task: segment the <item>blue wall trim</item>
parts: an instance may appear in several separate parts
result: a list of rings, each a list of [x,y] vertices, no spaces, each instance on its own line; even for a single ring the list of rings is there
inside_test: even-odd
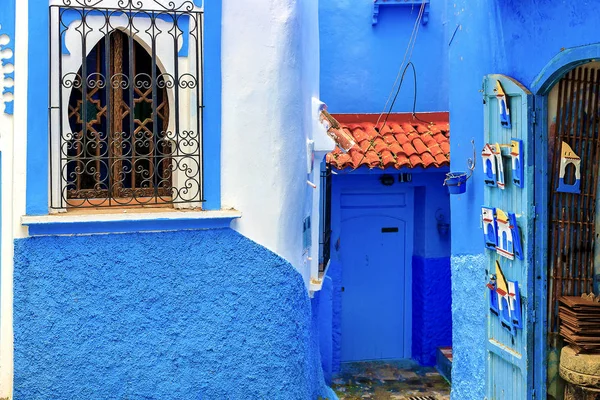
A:
[[[15,241],[15,300],[14,321],[15,343],[15,399],[169,399],[173,400],[226,399],[299,399],[336,398],[323,380],[316,328],[310,301],[301,275],[287,261],[230,229],[215,230],[70,237],[36,237]]]
[[[221,54],[222,4],[222,0],[210,0],[205,2],[204,7],[205,22],[204,27],[204,90],[203,130],[204,194],[205,201],[204,208],[208,210],[217,210],[221,208],[221,124],[222,106],[221,102],[222,92]]]
[[[0,0],[0,36],[7,35],[9,39],[8,43],[4,45],[0,44],[0,51],[8,50],[12,51],[12,56],[7,58],[0,58],[1,64],[5,67],[10,65],[14,65],[15,39],[15,0]],[[14,100],[10,101],[5,101],[4,114],[14,114]],[[0,96],[7,94],[14,94],[14,84],[9,87],[4,87]],[[10,73],[4,73],[4,79],[12,79],[14,83],[15,76],[14,71]]]
[[[28,69],[27,124],[27,172],[26,209],[28,215],[43,215],[48,213],[49,151],[48,91],[49,85],[49,52],[48,45],[49,19],[48,2],[43,0],[28,0],[29,8],[28,14],[29,28]]]
[[[233,218],[190,219],[163,219],[100,222],[40,223],[26,224],[29,228],[29,236],[67,235],[88,234],[121,233],[160,231],[192,230],[203,229],[212,229],[229,228]]]

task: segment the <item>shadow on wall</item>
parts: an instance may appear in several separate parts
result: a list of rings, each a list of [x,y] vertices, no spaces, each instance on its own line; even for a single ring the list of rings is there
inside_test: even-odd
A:
[[[230,229],[217,230],[68,237],[46,237],[23,239],[15,243],[15,399],[69,398],[77,399],[155,398],[160,399],[217,399],[279,398],[292,399],[336,398],[325,384],[320,365],[317,335],[313,333],[311,306],[302,278],[289,263]]]

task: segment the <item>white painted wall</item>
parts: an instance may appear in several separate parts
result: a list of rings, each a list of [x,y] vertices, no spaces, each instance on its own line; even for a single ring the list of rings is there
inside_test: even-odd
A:
[[[13,387],[13,273],[14,239],[26,237],[27,232],[20,224],[20,216],[25,214],[25,187],[27,114],[28,16],[28,1],[16,1],[16,20],[15,49],[15,75],[14,116],[9,116],[3,113],[3,104],[0,108],[0,145],[2,153],[2,219],[0,308],[0,398],[11,396]]]
[[[243,212],[243,218],[233,223],[234,229],[277,253],[292,263],[302,273],[308,285],[310,274],[308,255],[312,253],[313,263],[318,261],[314,254],[319,241],[313,238],[313,248],[309,254],[302,247],[302,230],[304,218],[312,213],[314,189],[307,184],[307,180],[315,181],[318,172],[308,175],[306,141],[312,136],[313,123],[311,105],[313,96],[318,96],[319,84],[318,1],[284,0],[260,0],[246,1],[224,0],[222,50],[223,84],[222,165],[222,207],[234,207]],[[318,228],[318,216],[313,216],[312,229]]]
[[[317,269],[318,259],[319,192],[307,184],[307,179],[319,185],[319,163],[324,154],[325,133],[317,122],[318,113],[314,112],[313,101],[319,94],[318,0],[255,0],[247,1],[223,0],[223,57],[222,202],[224,208],[234,207],[243,212],[243,218],[233,223],[235,229],[290,261],[302,274],[307,285]],[[25,214],[27,122],[28,1],[17,1],[17,26],[16,39],[15,110],[14,117],[0,116],[2,160],[2,248],[0,305],[1,309],[0,332],[0,398],[11,396],[13,385],[13,239],[28,236],[19,219]],[[302,229],[304,217],[312,214],[312,247],[307,253],[302,245]],[[316,158],[313,172],[308,174],[306,142],[313,138],[320,153]]]

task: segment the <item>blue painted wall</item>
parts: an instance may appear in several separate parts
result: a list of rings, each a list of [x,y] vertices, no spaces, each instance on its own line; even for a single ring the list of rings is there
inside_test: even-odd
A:
[[[319,395],[334,398],[324,382],[318,352],[318,339],[310,302],[302,278],[289,263],[230,229],[69,237],[39,237],[15,241],[15,399],[192,399],[316,399]]]
[[[331,354],[328,347],[321,347],[322,357],[326,370],[330,368],[334,374],[339,371],[341,359],[341,337],[342,287],[343,267],[339,253],[335,248],[335,243],[340,234],[341,218],[340,200],[342,193],[358,192],[371,193],[374,198],[379,194],[387,194],[397,192],[401,185],[413,186],[415,190],[413,271],[413,304],[412,357],[424,365],[435,365],[435,355],[437,347],[452,345],[450,303],[450,233],[439,234],[435,213],[439,209],[449,223],[449,196],[443,184],[445,172],[439,170],[413,171],[413,183],[397,183],[388,187],[382,185],[379,179],[383,171],[379,170],[368,173],[347,173],[343,171],[333,176],[332,187],[332,257],[328,275],[331,280],[331,285],[325,285],[319,296],[331,299],[331,309],[321,314],[326,316],[321,323],[320,335],[327,337],[320,339],[331,343]],[[325,364],[325,360],[331,360],[331,367]],[[397,171],[386,171],[390,173],[397,175]]]
[[[467,158],[472,156],[470,140],[475,138],[477,153],[483,148],[483,133],[476,127],[483,127],[483,108],[480,90],[483,76],[492,73],[501,73],[516,79],[530,89],[537,74],[564,48],[575,47],[600,41],[597,27],[600,23],[600,16],[590,11],[597,5],[595,1],[561,2],[544,0],[524,2],[516,0],[490,0],[480,1],[461,0],[448,2],[447,36],[456,30],[456,34],[449,48],[448,60],[449,76],[449,104],[452,136],[451,149],[453,170],[464,170]],[[485,395],[484,381],[485,361],[484,341],[486,308],[484,302],[485,268],[482,241],[468,239],[481,236],[479,208],[483,203],[483,179],[480,164],[468,184],[466,195],[452,196],[451,205],[454,230],[452,238],[453,326],[453,344],[454,354],[452,399],[482,399]],[[542,396],[541,387],[546,383],[538,383],[538,394]]]
[[[319,14],[321,53],[321,97],[328,105],[330,110],[337,113],[381,113],[395,81],[402,61],[420,8],[381,6],[378,25],[372,26],[373,0],[340,1],[336,0],[321,0]],[[429,23],[419,27],[418,35],[412,56],[412,60],[417,70],[418,93],[417,112],[448,111],[448,81],[445,61],[448,50],[445,27],[445,2],[431,0]],[[414,86],[412,72],[409,72],[394,110],[398,112],[412,111]]]
[[[432,366],[436,364],[436,355],[438,347],[452,345],[451,293],[450,274],[450,257],[434,258],[426,258],[413,256],[413,341],[412,348],[413,358],[422,365]]]

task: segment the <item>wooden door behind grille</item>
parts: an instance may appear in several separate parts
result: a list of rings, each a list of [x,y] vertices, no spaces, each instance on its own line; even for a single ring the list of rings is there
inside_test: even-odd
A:
[[[77,199],[85,199],[82,204],[91,199],[112,199],[118,205],[121,199],[124,204],[166,202],[170,200],[172,184],[172,170],[170,158],[172,143],[167,136],[169,120],[169,107],[166,89],[168,84],[148,53],[141,45],[118,29],[111,34],[108,42],[103,38],[90,53],[78,74],[83,84],[72,90],[69,103],[69,120],[74,137],[69,144],[67,169],[69,176],[68,197],[70,205],[78,205]]]
[[[551,179],[549,212],[550,216],[549,239],[549,293],[548,300],[550,332],[558,332],[558,297],[565,295],[578,295],[592,290],[594,262],[594,248],[596,201],[600,155],[600,141],[598,136],[599,120],[600,69],[580,67],[569,72],[558,84],[558,100],[556,108],[556,121],[550,124],[549,141],[549,156]],[[581,159],[581,194],[576,194],[557,192],[561,156],[560,152],[562,142],[566,142]]]

